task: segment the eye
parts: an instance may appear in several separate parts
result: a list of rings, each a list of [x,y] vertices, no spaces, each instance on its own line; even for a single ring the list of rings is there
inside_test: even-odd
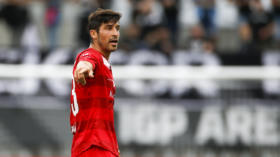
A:
[[[108,25],[107,24],[106,29],[111,30],[113,26],[112,25]]]
[[[120,28],[120,25],[117,25],[116,27],[116,31],[117,29],[119,32]]]

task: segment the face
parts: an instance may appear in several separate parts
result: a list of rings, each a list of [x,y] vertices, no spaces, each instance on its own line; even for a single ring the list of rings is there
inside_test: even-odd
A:
[[[96,30],[91,30],[91,35],[94,41],[94,45],[97,46],[95,47],[101,51],[106,53],[114,51],[117,49],[119,39],[120,31],[119,33],[120,27],[119,22],[115,23],[114,22],[110,22],[108,23],[103,23],[100,27],[99,32],[94,31]]]

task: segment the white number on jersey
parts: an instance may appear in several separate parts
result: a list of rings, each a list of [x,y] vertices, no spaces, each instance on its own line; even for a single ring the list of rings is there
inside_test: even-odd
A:
[[[77,103],[77,97],[75,91],[75,82],[73,78],[73,86],[72,93],[74,106],[72,103],[71,106],[72,112],[75,117],[78,113],[79,111],[78,101]]]

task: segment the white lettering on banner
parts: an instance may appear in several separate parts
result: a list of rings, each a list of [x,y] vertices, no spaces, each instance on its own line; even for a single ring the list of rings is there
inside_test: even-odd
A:
[[[252,144],[265,146],[275,146],[280,144],[280,134],[278,126],[279,114],[279,110],[274,108],[262,107],[257,106],[252,107],[240,106],[236,105],[227,109],[226,111],[223,111],[222,108],[214,107],[208,107],[203,110],[198,125],[195,136],[195,142],[200,145],[203,145],[212,140],[219,145],[234,145],[240,142],[245,145],[252,145]],[[225,115],[223,119],[223,112]]]
[[[223,144],[224,138],[225,128],[224,130],[223,119],[221,113],[221,108],[215,107],[208,107],[204,109],[201,115],[197,130],[197,134],[195,136],[196,143],[200,145],[206,144],[209,140],[212,140],[219,144]]]
[[[120,141],[125,144],[128,144],[132,142],[135,142],[139,144],[158,144],[165,145],[170,143],[174,137],[182,135],[186,132],[187,128],[188,122],[186,111],[184,107],[174,106],[170,107],[164,106],[142,104],[137,106],[133,105],[124,105],[120,106],[119,111],[120,118],[119,125]]]
[[[161,116],[161,120],[159,122],[159,128],[161,128],[162,129],[158,132],[160,137],[161,137],[160,143],[163,145],[170,143],[173,137],[179,136],[184,134],[187,129],[186,129],[188,126],[188,120],[187,118],[185,109],[180,108],[168,107],[164,107],[166,108],[161,108],[163,109],[159,111]]]
[[[233,146],[239,143],[249,146],[255,145],[260,146],[276,146],[280,144],[280,137],[279,122],[280,118],[279,109],[265,106],[232,105],[226,108],[223,106],[209,106],[204,108],[201,112],[199,120],[197,124],[195,123],[191,126],[195,127],[194,135],[187,136],[190,137],[195,137],[193,138],[184,139],[202,146],[210,141],[212,141],[218,145]],[[177,137],[187,137],[185,135],[192,132],[187,132],[189,127],[188,123],[193,121],[188,115],[186,108],[182,106],[172,106],[149,104],[139,104],[135,105],[120,105],[118,109],[119,114],[119,138],[121,143],[126,144],[133,143],[147,145],[155,144],[166,145],[171,144],[172,140]]]
[[[157,116],[158,114],[156,110],[155,106],[151,105],[152,106],[146,106],[146,108],[138,108],[139,113],[138,111],[134,112],[134,116],[133,118],[136,125],[134,125],[135,129],[134,131],[135,133],[134,138],[135,136],[135,141],[137,141],[141,144],[152,144],[156,142],[157,140],[158,132],[161,130],[157,130],[157,121],[159,117]]]
[[[246,145],[250,145],[252,143],[253,133],[253,120],[254,118],[252,113],[249,107],[243,106],[233,106],[226,111],[226,115],[227,133],[227,141],[226,141],[229,145],[233,145],[237,143],[239,141],[238,140],[242,143]]]
[[[256,127],[255,132],[256,140],[256,144],[261,145],[276,145],[280,143],[280,136],[277,124],[277,120],[279,113],[280,112],[276,109],[272,107],[273,108],[263,107],[257,107],[256,110],[256,122],[255,120]]]

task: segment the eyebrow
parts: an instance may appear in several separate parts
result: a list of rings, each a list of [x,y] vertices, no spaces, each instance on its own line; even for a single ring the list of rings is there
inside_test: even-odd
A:
[[[106,24],[106,26],[114,26],[115,24],[111,24],[110,23]],[[116,24],[116,26],[116,27],[120,27],[120,24]]]

